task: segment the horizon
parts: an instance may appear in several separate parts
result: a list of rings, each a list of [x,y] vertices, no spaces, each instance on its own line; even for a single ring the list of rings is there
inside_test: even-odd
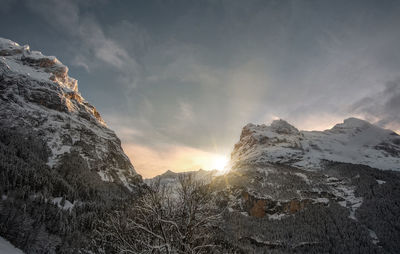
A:
[[[334,3],[327,1],[314,2],[300,1],[234,1],[230,3],[222,1],[183,1],[167,2],[153,1],[124,3],[120,1],[103,1],[84,3],[77,1],[15,1],[1,0],[0,36],[49,55],[53,55],[70,68],[69,75],[78,80],[79,89],[85,99],[96,107],[110,128],[115,131],[137,172],[145,178],[154,177],[168,170],[178,172],[202,169],[211,171],[229,157],[243,127],[248,123],[268,124],[275,119],[283,119],[300,130],[326,130],[347,118],[353,116],[400,133],[400,76],[398,72],[400,65],[400,52],[396,49],[400,43],[400,6],[394,1],[386,1],[382,4],[375,1],[338,1]]]

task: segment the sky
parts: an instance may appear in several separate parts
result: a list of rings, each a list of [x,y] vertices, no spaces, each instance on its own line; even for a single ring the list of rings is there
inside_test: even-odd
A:
[[[140,1],[104,0],[72,1],[64,0],[0,0],[0,36],[30,46],[46,55],[54,55],[70,68],[69,75],[77,79],[80,93],[100,112],[107,123],[118,135],[136,170],[146,178],[157,175],[167,170],[180,171],[203,169],[209,170],[219,166],[226,160],[239,138],[242,127],[248,123],[269,124],[272,120],[282,118],[302,130],[325,130],[351,116],[362,118],[384,127],[400,131],[400,1],[370,0],[355,1],[299,0],[288,1],[248,0],[244,1],[228,0],[153,0]]]

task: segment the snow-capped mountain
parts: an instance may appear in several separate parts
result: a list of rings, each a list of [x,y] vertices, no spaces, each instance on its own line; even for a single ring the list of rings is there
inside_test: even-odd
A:
[[[391,130],[386,130],[362,120],[354,118],[348,118],[343,123],[335,125],[333,128],[323,131],[300,131],[290,124],[283,120],[274,120],[270,126],[249,124],[243,128],[239,142],[235,146],[231,156],[232,166],[238,162],[243,163],[247,162],[258,163],[270,162],[286,164],[300,168],[312,170],[321,168],[324,161],[332,161],[366,165],[376,168],[386,170],[400,170],[400,136]]]
[[[37,51],[31,51],[29,46],[21,46],[14,42],[0,37],[0,127],[38,136],[46,142],[51,151],[51,155],[48,159],[48,165],[54,167],[58,165],[62,156],[68,153],[75,154],[84,159],[89,169],[98,173],[103,181],[123,183],[130,190],[132,185],[140,180],[140,176],[135,171],[130,161],[121,148],[121,142],[112,130],[110,130],[95,108],[84,99],[79,92],[76,80],[68,76],[68,68],[53,56],[46,56]]]
[[[30,50],[29,46],[21,46],[12,41],[0,38],[0,198],[0,236],[26,253],[98,253],[98,246],[91,244],[98,236],[95,229],[99,222],[107,220],[110,213],[125,206],[141,195],[147,188],[122,149],[120,141],[114,132],[110,130],[95,108],[84,99],[79,92],[76,80],[68,76],[68,68],[53,56],[46,56],[39,52]]]
[[[399,247],[398,241],[400,234],[398,217],[400,196],[398,185],[400,177],[400,137],[394,132],[380,128],[362,120],[350,118],[330,129],[323,131],[300,131],[293,126],[282,120],[273,121],[270,126],[249,124],[244,127],[239,141],[231,154],[230,171],[213,179],[211,185],[215,191],[215,196],[220,204],[226,204],[227,210],[222,226],[224,239],[231,245],[245,253],[394,253]]]

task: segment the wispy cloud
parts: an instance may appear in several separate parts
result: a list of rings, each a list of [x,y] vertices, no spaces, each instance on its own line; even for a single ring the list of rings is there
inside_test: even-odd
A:
[[[182,101],[180,101],[179,104],[179,108],[180,110],[177,115],[177,119],[178,121],[187,122],[191,122],[196,119],[195,118],[193,110],[192,105],[186,102]]]
[[[80,66],[88,70],[99,65],[95,61],[100,61],[113,68],[120,73],[119,79],[121,83],[127,84],[131,87],[136,85],[139,74],[138,70],[140,67],[133,56],[114,39],[106,35],[104,30],[95,17],[87,14],[82,15],[80,7],[81,1],[47,0],[40,0],[38,1],[28,1],[27,5],[49,23],[49,25],[61,32],[67,33],[72,40],[71,46],[76,47],[73,51],[76,55],[73,64]],[[94,1],[93,4],[101,4],[105,1]]]
[[[379,125],[383,127],[388,128],[395,130],[400,131],[400,78],[386,83],[383,90],[377,93],[371,94],[361,99],[355,103],[350,107],[350,111],[360,115],[366,119]]]

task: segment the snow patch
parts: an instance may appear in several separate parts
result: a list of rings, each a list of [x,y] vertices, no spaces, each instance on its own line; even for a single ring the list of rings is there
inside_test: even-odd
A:
[[[3,57],[0,60],[10,71],[12,70],[15,74],[20,75],[27,76],[35,80],[49,82],[52,75],[52,74],[40,71],[27,65],[23,65],[18,62],[17,60]]]
[[[2,237],[0,235],[0,254],[21,254],[25,253],[21,250],[12,245],[11,243]]]
[[[379,180],[378,179],[376,180],[379,185],[385,184],[386,182],[387,181]]]
[[[373,245],[374,244],[378,244],[380,242],[376,234],[373,230],[369,229],[368,228],[369,234],[370,238],[371,237]]]
[[[286,216],[286,214],[282,214],[277,213],[270,215],[268,213],[268,219],[273,220],[281,220],[282,218]]]
[[[317,203],[329,204],[327,203],[329,203],[329,199],[327,198],[317,198],[313,200]]]
[[[102,171],[99,171],[97,172],[101,178],[102,181],[107,182],[111,182],[112,180],[108,175],[106,172]]]
[[[77,201],[74,201],[74,203],[72,203],[69,201],[65,199],[64,201],[64,205],[61,204],[63,199],[63,197],[57,197],[52,199],[52,203],[58,206],[60,209],[67,210],[71,211],[74,207],[76,205]]]
[[[355,216],[355,211],[361,206],[363,202],[363,198],[361,197],[356,197],[355,194],[355,187],[353,186],[347,186],[341,183],[335,186],[331,186],[333,187],[333,194],[344,199],[344,201],[339,201],[338,203],[342,206],[348,208],[350,211],[349,219],[350,218],[354,220],[358,220]]]
[[[311,184],[311,182],[305,174],[301,173],[295,173],[295,175],[301,177],[304,181],[305,182],[308,184]]]

